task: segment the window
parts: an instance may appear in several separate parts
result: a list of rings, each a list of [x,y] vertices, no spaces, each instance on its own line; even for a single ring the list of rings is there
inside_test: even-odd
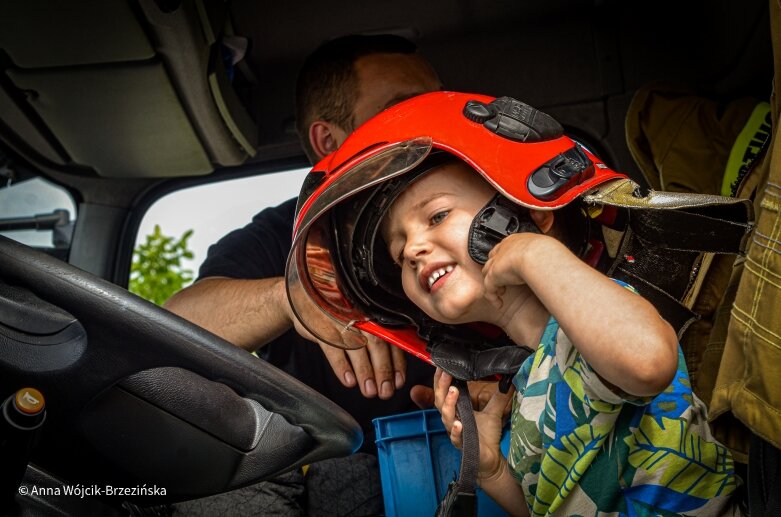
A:
[[[32,178],[0,187],[0,234],[27,245],[44,249],[62,258],[66,258],[70,244],[76,213],[76,206],[70,194],[63,188],[42,178]]]
[[[179,239],[187,230],[193,229],[193,233],[188,242],[188,248],[194,254],[192,259],[183,259],[182,268],[191,270],[195,276],[208,251],[208,247],[230,231],[245,226],[255,214],[267,207],[277,205],[298,195],[303,179],[310,169],[304,168],[204,185],[180,190],[164,196],[154,203],[144,216],[137,235],[136,248],[146,241],[147,236],[153,234],[155,225],[159,225],[161,234]]]

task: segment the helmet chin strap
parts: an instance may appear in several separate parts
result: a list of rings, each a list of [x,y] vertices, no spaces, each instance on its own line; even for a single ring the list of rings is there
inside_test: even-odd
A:
[[[480,380],[500,376],[503,380],[502,391],[506,392],[512,378],[529,355],[533,354],[533,350],[524,345],[512,343],[505,335],[490,339],[474,331],[462,328],[456,329],[445,325],[425,324],[425,318],[418,333],[428,343],[427,348],[433,364],[457,379],[467,381]]]
[[[481,266],[487,262],[490,251],[503,239],[511,234],[524,232],[541,233],[539,229],[530,216],[529,210],[509,200],[498,192],[477,214],[472,222],[468,239],[468,251],[471,258]]]

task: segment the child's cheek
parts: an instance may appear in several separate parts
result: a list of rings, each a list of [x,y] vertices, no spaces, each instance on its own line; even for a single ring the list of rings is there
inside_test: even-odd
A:
[[[415,275],[414,271],[405,266],[402,272],[402,284],[403,290],[406,296],[415,302],[415,287],[417,283],[417,279]]]

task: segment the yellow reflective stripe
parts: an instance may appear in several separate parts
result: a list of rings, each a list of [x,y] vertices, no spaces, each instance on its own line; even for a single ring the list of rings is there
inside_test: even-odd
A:
[[[586,207],[588,217],[592,218],[590,219],[595,219],[600,216],[603,211],[603,207],[601,206],[595,205],[591,205]]]
[[[748,169],[757,157],[770,134],[770,105],[766,102],[760,102],[755,107],[748,120],[738,136],[730,152],[723,178],[721,190],[721,196],[734,196],[733,185],[740,179],[741,169]]]

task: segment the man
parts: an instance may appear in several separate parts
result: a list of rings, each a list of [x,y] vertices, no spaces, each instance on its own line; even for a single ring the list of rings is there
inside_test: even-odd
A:
[[[414,410],[409,387],[419,384],[430,385],[434,369],[411,356],[408,367],[403,352],[375,339],[367,339],[367,347],[356,350],[344,351],[321,343],[322,352],[305,339],[312,338],[295,318],[287,301],[283,279],[285,260],[290,249],[295,203],[294,199],[276,207],[267,209],[256,215],[250,224],[227,235],[211,248],[196,283],[177,294],[166,303],[166,308],[198,324],[231,342],[248,350],[258,350],[261,357],[301,380],[345,408],[361,425],[366,436],[362,451],[374,451],[372,418]],[[342,37],[323,45],[308,58],[299,75],[296,94],[296,115],[299,134],[308,157],[315,162],[337,149],[353,130],[381,110],[415,95],[441,89],[441,84],[432,67],[417,53],[414,44],[402,38],[388,35]],[[294,505],[308,506],[310,513],[367,514],[382,511],[376,458],[357,455],[336,475],[333,463],[321,462],[312,466],[307,474],[308,502],[286,502],[285,513],[295,511]],[[413,394],[422,405],[430,393],[420,386]],[[296,482],[286,478],[282,481],[294,486]]]

